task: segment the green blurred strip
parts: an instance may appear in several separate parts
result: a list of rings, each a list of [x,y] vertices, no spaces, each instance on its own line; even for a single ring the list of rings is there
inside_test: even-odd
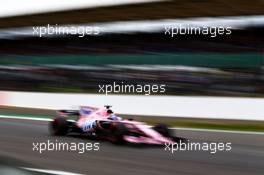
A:
[[[61,64],[66,65],[92,65],[97,66],[109,64],[128,65],[133,65],[131,64],[140,65],[178,65],[203,67],[222,68],[259,68],[264,65],[264,56],[261,54],[213,54],[209,53],[191,54],[185,53],[187,54],[158,54],[136,55],[70,55],[48,56],[14,56],[8,55],[4,56],[0,56],[0,65],[28,65],[32,66],[51,65]]]

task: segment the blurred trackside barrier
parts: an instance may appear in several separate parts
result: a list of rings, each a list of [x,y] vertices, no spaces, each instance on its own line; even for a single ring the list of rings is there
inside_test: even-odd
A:
[[[196,118],[223,119],[252,120],[259,120],[264,121],[264,98],[254,98],[222,97],[203,97],[187,96],[189,97],[181,96],[154,96],[132,95],[113,95],[83,94],[70,94],[48,93],[15,92],[4,91],[0,91],[0,99],[6,99],[4,100],[0,100],[0,105],[5,106],[10,106],[31,108],[54,109],[77,109],[81,105],[95,106],[98,107],[106,105],[113,105],[115,113],[143,116],[185,117]]]
[[[75,56],[77,55],[49,56],[9,56],[11,55],[2,56],[0,60],[0,65],[23,65],[27,66],[60,65],[79,65],[86,66],[97,65],[97,66],[110,64],[121,65],[176,65],[204,67],[219,68],[261,68],[264,64],[264,58],[262,54],[213,54],[208,53],[194,54],[183,53],[181,54],[170,54],[130,55],[111,55],[113,56],[97,55],[93,56],[89,55]]]
[[[7,104],[8,102],[7,100],[8,96],[7,98],[8,94],[9,93],[4,93],[0,92],[0,106],[3,105]]]

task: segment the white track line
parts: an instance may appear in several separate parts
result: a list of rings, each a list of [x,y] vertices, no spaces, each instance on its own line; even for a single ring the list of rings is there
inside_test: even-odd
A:
[[[26,170],[37,172],[46,173],[56,175],[82,175],[84,174],[80,174],[68,172],[55,170],[40,169],[33,168],[21,167],[22,168]]]
[[[264,132],[260,132],[248,131],[242,131],[224,130],[210,129],[206,129],[190,128],[178,128],[174,127],[176,128],[172,128],[170,129],[177,130],[181,130],[192,131],[207,132],[213,132],[226,133],[241,134],[247,134],[260,135],[264,135]]]
[[[0,118],[14,119],[29,120],[44,121],[52,121],[52,119],[46,118],[39,118],[33,117],[19,116],[14,116],[4,115],[0,115]]]
[[[4,115],[0,115],[0,118],[13,119],[29,120],[38,121],[53,121],[53,119],[49,118],[44,118],[38,117],[40,118],[35,117],[31,117],[21,116],[14,116]],[[70,121],[75,121],[73,120],[67,120]]]

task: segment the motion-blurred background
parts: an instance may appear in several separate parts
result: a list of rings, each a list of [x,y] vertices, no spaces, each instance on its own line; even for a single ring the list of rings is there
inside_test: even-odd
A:
[[[258,0],[107,0],[70,0],[64,1],[42,0],[0,0],[0,158],[0,174],[27,174],[39,172],[46,174],[75,174],[71,172],[83,174],[144,175],[203,175],[207,174],[222,175],[263,175],[264,145],[263,135],[264,125],[264,79],[264,0]],[[32,143],[54,141],[72,143],[93,142],[98,140],[89,140],[85,137],[51,137],[48,131],[48,121],[52,121],[58,109],[69,109],[74,105],[78,108],[82,105],[101,107],[106,104],[114,106],[113,110],[123,118],[133,118],[151,125],[158,123],[164,123],[170,126],[170,130],[174,135],[186,138],[191,142],[232,143],[232,150],[226,152],[220,151],[214,154],[204,151],[179,151],[173,154],[163,149],[148,147],[141,149],[133,147],[112,145],[107,142],[100,141],[100,151],[93,151],[83,154],[66,151],[48,152],[40,154],[32,150]],[[142,95],[120,94],[110,95],[98,94],[99,85],[114,83],[130,84],[166,84],[166,93],[146,96]],[[100,34],[81,36],[76,35],[44,35],[40,37],[33,34],[33,27],[49,26],[100,27]],[[212,37],[208,35],[179,35],[171,36],[166,34],[166,27],[181,26],[204,27],[231,27],[231,34]],[[22,160],[21,164],[16,160]]]
[[[59,92],[98,92],[98,84],[105,84],[120,81],[137,84],[148,83],[167,84],[166,94],[200,95],[263,96],[264,92],[264,36],[263,32],[264,24],[264,2],[257,0],[247,2],[235,0],[227,0],[197,1],[192,0],[180,1],[173,0],[169,1],[161,1],[126,4],[125,1],[117,5],[84,5],[80,8],[73,8],[54,10],[50,12],[49,10],[39,12],[32,10],[35,3],[31,4],[31,10],[7,12],[2,11],[0,23],[0,90]],[[213,37],[206,35],[178,35],[173,38],[165,34],[164,21],[171,25],[178,24],[192,24],[196,26],[232,26],[232,34]],[[102,30],[99,35],[90,35],[82,38],[72,35],[55,35],[40,37],[32,35],[32,27],[48,25],[100,26]],[[27,9],[22,4],[21,8]]]

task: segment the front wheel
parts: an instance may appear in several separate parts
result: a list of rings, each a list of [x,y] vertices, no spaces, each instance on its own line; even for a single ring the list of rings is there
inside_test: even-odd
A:
[[[68,131],[69,126],[67,120],[65,118],[61,117],[58,117],[54,119],[55,120],[51,122],[50,125],[50,131],[52,135],[66,135]]]
[[[153,127],[153,129],[162,135],[166,137],[171,137],[172,135],[167,125],[163,124],[157,124],[157,125]]]
[[[117,144],[122,144],[126,141],[124,141],[124,137],[128,132],[128,130],[124,124],[119,123],[115,125],[114,125],[111,131],[112,132],[111,135],[112,133],[111,139],[110,137],[112,143]]]
[[[154,125],[153,129],[162,135],[166,137],[167,137],[171,138],[174,142],[181,143],[179,142],[183,143],[187,143],[189,140],[185,138],[179,137],[174,136],[171,132],[171,131],[168,127],[167,125],[163,124],[159,124],[155,126]]]
[[[179,137],[172,137],[173,141],[177,143],[188,143],[189,140],[185,138]]]

